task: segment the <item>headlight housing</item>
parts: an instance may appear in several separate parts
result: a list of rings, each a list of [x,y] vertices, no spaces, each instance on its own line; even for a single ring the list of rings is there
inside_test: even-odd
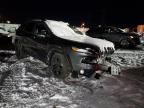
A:
[[[131,36],[129,37],[132,39],[135,37]]]
[[[81,58],[81,63],[88,64],[93,64],[97,63],[97,58],[101,57],[100,56],[99,54],[101,53],[96,52],[98,51],[90,48],[84,48],[72,47],[72,51],[80,54]]]
[[[85,49],[78,48],[76,47],[72,47],[72,50],[78,52],[85,53],[89,52]]]
[[[90,48],[84,48],[72,47],[72,51],[80,53],[87,54],[91,56],[101,56],[99,55],[100,53],[98,51]]]

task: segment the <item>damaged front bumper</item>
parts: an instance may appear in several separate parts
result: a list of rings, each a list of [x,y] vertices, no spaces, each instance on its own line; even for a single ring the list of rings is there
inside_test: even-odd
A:
[[[97,51],[95,51],[91,49],[84,49],[72,48],[70,55],[70,59],[72,64],[73,69],[73,73],[79,75],[83,75],[87,77],[90,77],[96,74],[97,71],[102,70],[100,71],[105,71],[114,75],[118,75],[120,71],[120,69],[116,66],[109,62],[105,60],[106,56],[113,53],[114,52],[110,47],[108,51],[107,49],[106,52],[100,53]]]

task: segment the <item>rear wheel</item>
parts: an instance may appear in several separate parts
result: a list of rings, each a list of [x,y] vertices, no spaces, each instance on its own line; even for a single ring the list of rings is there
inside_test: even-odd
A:
[[[51,57],[50,63],[50,67],[51,71],[54,75],[55,77],[63,79],[67,78],[71,72],[72,71],[71,68],[69,61],[67,59],[63,54],[59,53],[54,53]]]

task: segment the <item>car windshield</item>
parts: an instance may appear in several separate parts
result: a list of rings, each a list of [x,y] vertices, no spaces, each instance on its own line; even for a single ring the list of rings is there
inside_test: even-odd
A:
[[[109,27],[107,28],[108,32],[113,32],[120,33],[124,32],[119,28],[115,27]]]

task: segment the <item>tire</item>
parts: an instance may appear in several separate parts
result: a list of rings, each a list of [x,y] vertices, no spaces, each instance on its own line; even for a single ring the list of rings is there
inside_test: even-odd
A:
[[[67,78],[72,71],[69,61],[67,59],[63,54],[59,53],[55,53],[51,56],[50,63],[50,69],[54,76],[58,78],[63,79]]]
[[[136,45],[135,41],[132,40],[130,46],[134,48],[136,47]]]
[[[18,39],[15,43],[15,45],[16,55],[18,59],[21,59],[26,57],[23,45],[21,43]]]
[[[122,39],[124,40],[121,40],[120,45],[121,47],[128,48],[130,46],[130,42],[126,39]]]

